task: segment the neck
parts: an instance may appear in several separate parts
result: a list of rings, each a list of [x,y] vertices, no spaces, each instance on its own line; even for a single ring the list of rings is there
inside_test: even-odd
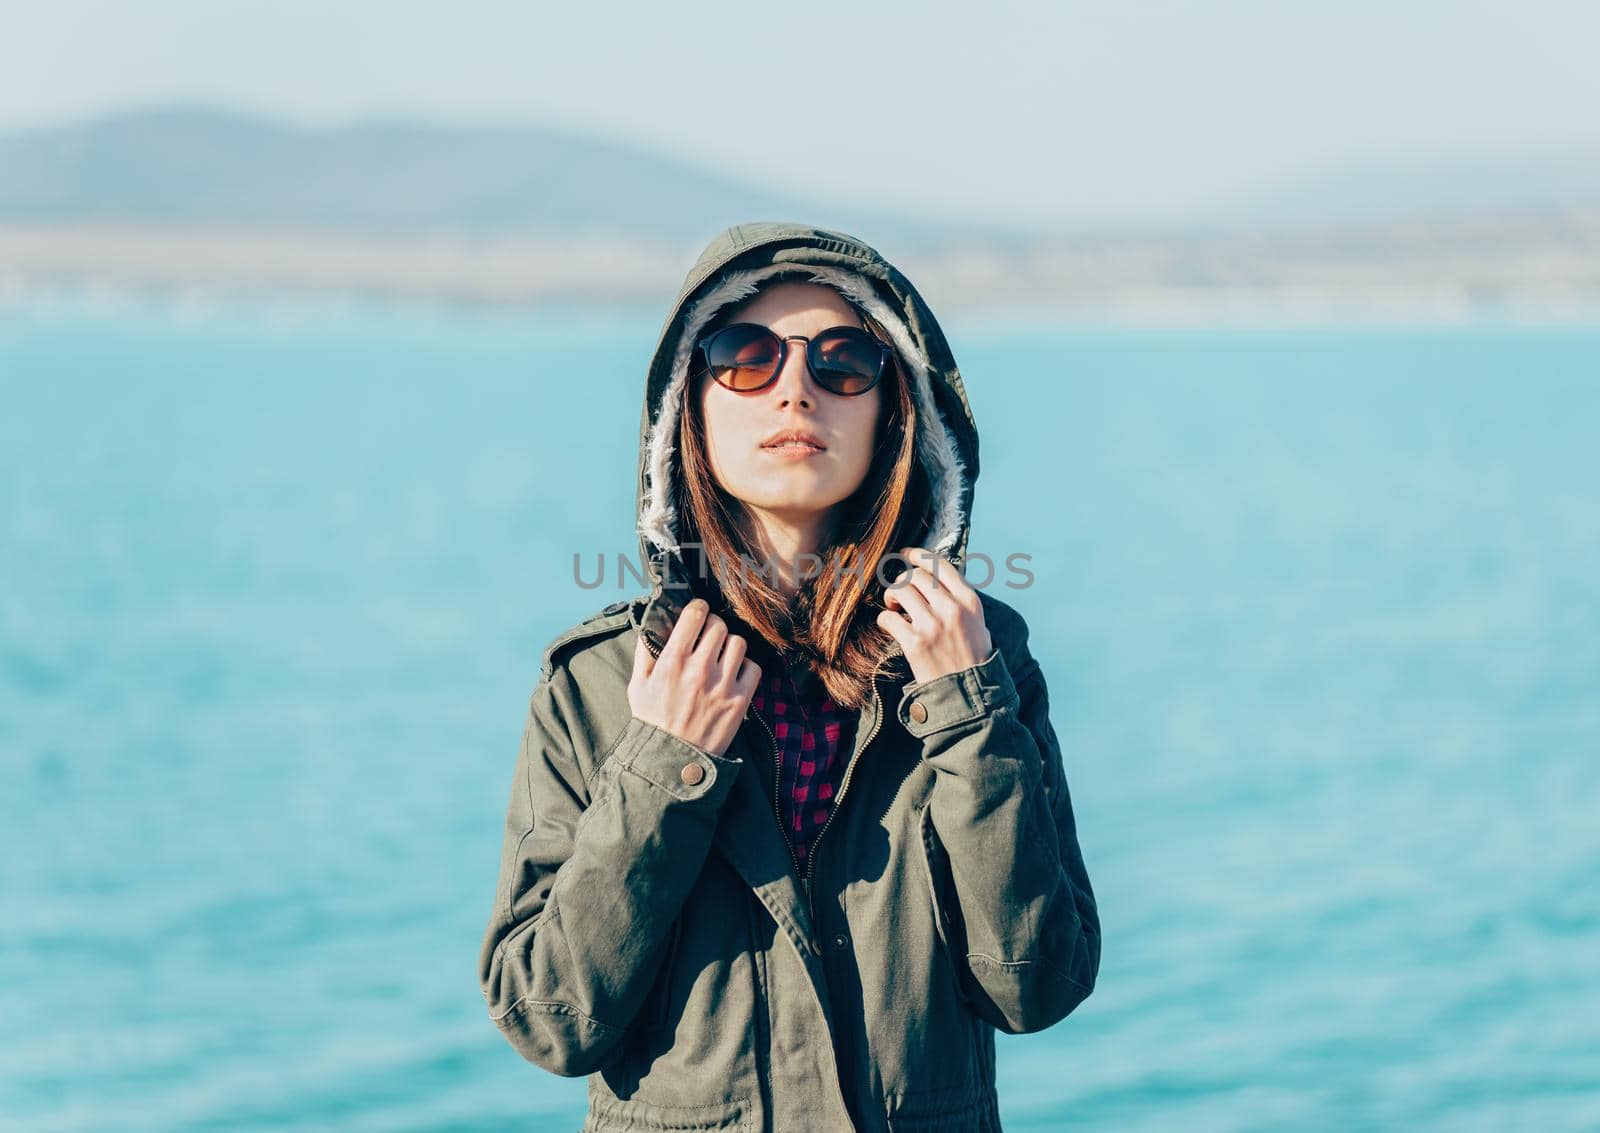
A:
[[[828,514],[824,512],[789,514],[752,509],[750,538],[757,563],[763,570],[771,568],[770,576],[774,586],[787,596],[793,596],[798,590],[803,577],[815,576],[821,565],[815,558],[803,558],[803,556],[817,556],[828,527]]]

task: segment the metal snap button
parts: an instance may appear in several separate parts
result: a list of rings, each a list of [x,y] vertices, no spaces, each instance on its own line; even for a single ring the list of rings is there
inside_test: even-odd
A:
[[[695,761],[683,766],[680,772],[680,777],[683,783],[690,786],[696,785],[702,781],[705,775],[705,770],[703,766]]]
[[[926,722],[928,715],[927,707],[920,701],[915,701],[909,706],[908,713],[913,721],[919,724]]]
[[[833,938],[833,943],[836,949],[844,949],[848,944],[848,937],[844,933],[837,933]]]

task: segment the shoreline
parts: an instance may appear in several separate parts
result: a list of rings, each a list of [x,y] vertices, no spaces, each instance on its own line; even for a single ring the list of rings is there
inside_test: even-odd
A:
[[[956,246],[886,254],[897,260],[941,318],[979,326],[1133,327],[1532,324],[1600,326],[1600,214],[1550,220],[1288,233],[1250,233],[1092,241],[1041,240],[1022,248]],[[194,312],[232,306],[414,309],[431,312],[571,312],[578,317],[658,318],[677,291],[693,254],[670,242],[607,236],[417,234],[380,236],[318,231],[90,224],[0,224],[0,311],[145,307]]]

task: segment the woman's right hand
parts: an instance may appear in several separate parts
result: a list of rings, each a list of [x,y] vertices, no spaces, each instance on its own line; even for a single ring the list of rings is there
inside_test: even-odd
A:
[[[633,715],[715,755],[723,755],[734,739],[761,676],[760,666],[746,657],[746,639],[729,631],[724,620],[712,612],[704,598],[691,599],[679,616],[659,657],[652,657],[648,648],[636,636],[633,673],[627,690]]]

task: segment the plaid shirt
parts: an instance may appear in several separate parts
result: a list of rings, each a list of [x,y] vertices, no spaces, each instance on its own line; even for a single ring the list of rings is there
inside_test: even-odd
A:
[[[841,710],[817,679],[803,679],[804,689],[798,688],[788,669],[780,663],[767,672],[750,703],[771,729],[779,750],[778,800],[785,830],[802,875],[807,868],[811,844],[829,817],[850,750],[848,735],[854,730],[855,714]]]

